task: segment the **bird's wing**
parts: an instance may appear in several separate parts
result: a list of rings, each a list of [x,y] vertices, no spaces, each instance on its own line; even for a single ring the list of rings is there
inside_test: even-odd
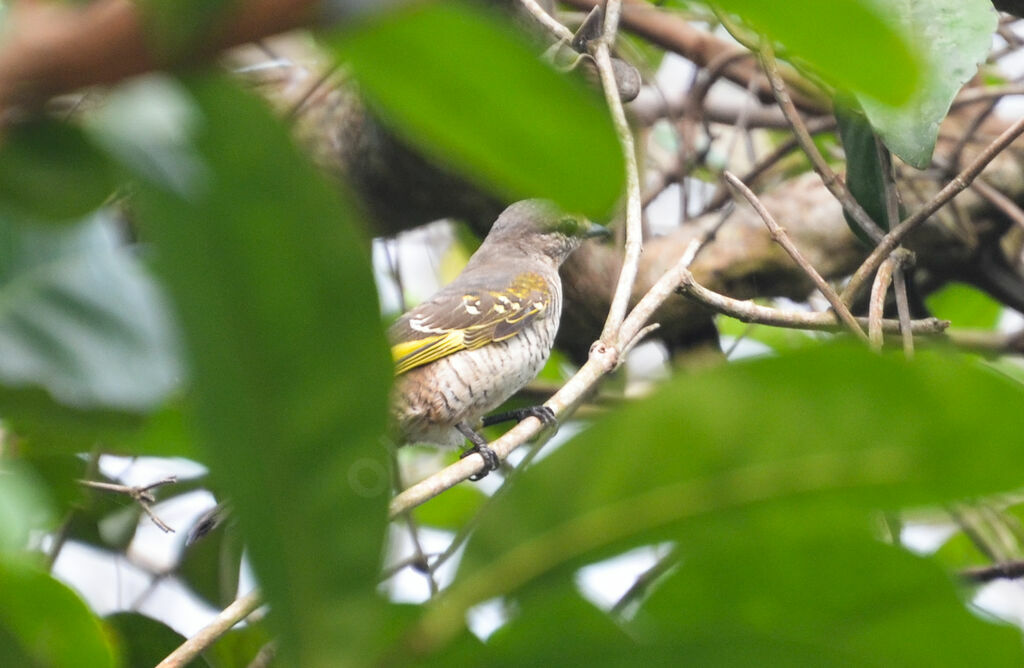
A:
[[[465,349],[474,349],[513,337],[549,308],[552,298],[551,290],[543,277],[536,273],[528,272],[515,275],[504,284],[490,289],[477,285],[467,289],[450,286],[401,317],[389,330],[396,375]]]

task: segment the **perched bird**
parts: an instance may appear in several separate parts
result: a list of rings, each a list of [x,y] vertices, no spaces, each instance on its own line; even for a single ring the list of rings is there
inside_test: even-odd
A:
[[[551,201],[523,200],[508,207],[498,218],[484,241],[452,283],[399,318],[389,330],[396,376],[390,412],[400,443],[429,443],[445,446],[461,446],[468,437],[474,446],[463,455],[479,452],[488,466],[472,479],[478,479],[500,463],[477,430],[482,416],[496,408],[537,375],[549,356],[560,320],[562,293],[558,267],[586,237],[608,234],[606,229],[582,217],[563,214]],[[521,419],[530,414],[552,423],[555,416],[545,407],[522,410],[484,421],[484,425],[507,419]]]

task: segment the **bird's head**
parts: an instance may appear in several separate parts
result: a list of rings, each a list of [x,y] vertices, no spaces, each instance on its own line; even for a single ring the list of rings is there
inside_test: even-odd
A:
[[[549,200],[532,199],[517,202],[509,206],[498,218],[485,240],[483,245],[504,248],[513,248],[531,254],[539,252],[560,264],[587,238],[610,235],[608,228],[592,222],[582,215],[565,213]]]

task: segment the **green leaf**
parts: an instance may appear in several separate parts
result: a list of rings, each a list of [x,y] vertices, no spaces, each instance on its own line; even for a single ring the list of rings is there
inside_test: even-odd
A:
[[[904,89],[912,95],[906,103],[896,108],[891,101],[871,98],[862,91],[855,92],[871,123],[890,150],[912,166],[922,169],[928,167],[938,134],[940,123],[948,112],[953,99],[962,86],[973,77],[989,53],[993,33],[997,27],[998,16],[989,0],[907,0],[897,3],[886,0],[871,0],[871,4],[913,41],[924,57],[926,66],[920,85]],[[858,57],[850,62],[858,66],[873,62],[887,68],[894,64],[881,58],[872,46],[863,52],[872,54],[870,58]]]
[[[467,485],[459,485],[425,503],[414,511],[415,520],[422,525],[444,529],[457,530],[464,526],[470,518],[474,516],[487,497],[483,492],[476,487]]]
[[[687,659],[700,666],[771,665],[859,666],[1018,665],[1024,658],[1017,629],[987,623],[967,610],[950,584],[950,578],[933,562],[916,557],[899,548],[872,540],[857,514],[805,505],[797,500],[783,507],[757,508],[691,532],[683,548],[683,564],[658,587],[643,606],[633,625],[650,637],[670,640]]]
[[[443,637],[461,625],[461,611],[482,600],[516,591],[536,579],[570,573],[572,568],[630,547],[668,539],[689,545],[705,531],[723,527],[760,508],[782,508],[796,535],[817,536],[833,520],[814,508],[837,508],[856,515],[866,528],[872,511],[939,503],[962,496],[986,494],[1018,487],[1022,456],[1018,444],[1024,416],[1005,407],[1024,400],[1024,389],[981,365],[956,357],[921,355],[912,363],[845,346],[828,346],[729,366],[662,385],[656,395],[611,414],[555,451],[484,508],[463,560],[464,572],[446,595],[446,604],[432,609],[422,627]],[[848,587],[860,582],[834,572],[834,587]],[[573,494],[564,494],[566,481],[571,481]]]
[[[101,205],[118,187],[117,175],[112,163],[81,129],[70,124],[46,119],[39,119],[9,127],[0,143],[0,212],[18,219],[55,222],[73,222]]]
[[[293,144],[284,126],[258,101],[220,78],[195,78],[176,93],[198,120],[177,148],[200,168],[187,186],[141,169],[138,204],[141,221],[156,243],[156,262],[179,309],[193,373],[192,420],[218,488],[230,497],[255,570],[271,607],[271,623],[282,636],[282,650],[296,666],[334,666],[353,661],[371,634],[381,602],[374,592],[384,531],[390,479],[383,437],[392,367],[385,340],[365,241],[358,236],[356,216]],[[146,156],[147,146],[136,146],[133,156]]]
[[[984,292],[963,283],[950,283],[938,291],[927,296],[925,302],[931,312],[937,317],[950,320],[954,327],[993,329],[997,323],[1003,310],[1002,305]]]
[[[65,668],[114,666],[113,652],[98,620],[76,594],[46,573],[24,564],[9,560],[0,559],[0,631],[0,666],[49,666]]]
[[[808,62],[838,87],[893,105],[904,104],[921,80],[922,66],[913,41],[897,28],[893,15],[898,9],[878,7],[874,0],[831,0],[825,3],[814,0],[789,0],[785,2],[765,2],[761,0],[714,0],[712,4],[722,9],[739,15],[754,28],[783,45],[788,53]]]
[[[161,622],[137,613],[118,613],[105,618],[104,622],[115,631],[116,645],[122,666],[131,667],[155,666],[185,641],[185,638]],[[202,660],[198,659],[184,665],[194,668],[199,668],[206,665]]]
[[[17,462],[5,462],[0,471],[0,552],[19,551],[27,548],[30,530],[51,529],[54,521],[53,504],[45,484],[30,468]]]
[[[513,199],[544,197],[558,201],[563,207],[595,217],[607,216],[624,189],[624,167],[610,117],[597,95],[569,77],[560,75],[540,61],[540,55],[506,23],[470,6],[456,3],[415,3],[338,35],[333,44],[337,53],[351,67],[363,90],[402,135],[439,159],[459,169],[468,178]]]
[[[58,402],[73,409],[113,409],[138,413],[152,408],[176,388],[181,373],[174,334],[160,291],[140,264],[118,239],[110,214],[101,213],[73,227],[47,228],[16,225],[0,218],[0,382],[9,390],[43,388]],[[22,395],[27,404],[37,404],[32,396]]]
[[[835,110],[839,133],[846,157],[846,183],[850,192],[864,210],[882,230],[889,230],[889,224],[886,201],[885,174],[882,162],[879,155],[876,137],[871,125],[860,110],[848,108],[837,102]],[[857,237],[869,247],[874,245],[870,237],[852,217],[844,210],[844,214],[847,224]]]

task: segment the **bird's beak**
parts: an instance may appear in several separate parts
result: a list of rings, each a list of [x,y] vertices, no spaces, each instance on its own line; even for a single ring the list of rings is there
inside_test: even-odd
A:
[[[612,236],[612,233],[610,229],[602,225],[593,222],[589,220],[585,220],[586,226],[583,236],[583,238],[608,238]]]

